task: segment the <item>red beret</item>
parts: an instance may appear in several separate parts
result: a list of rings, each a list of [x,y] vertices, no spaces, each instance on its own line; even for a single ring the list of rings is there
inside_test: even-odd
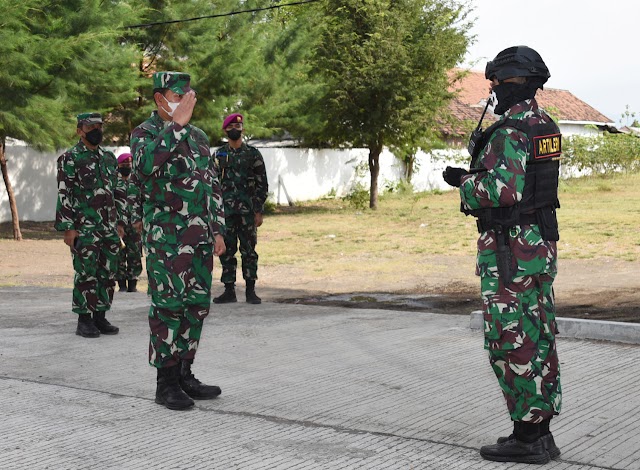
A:
[[[226,117],[223,122],[222,129],[224,130],[229,124],[236,123],[243,123],[243,115],[239,113],[235,113]]]
[[[121,153],[117,158],[117,163],[119,164],[129,159],[132,159],[132,154],[130,153]]]

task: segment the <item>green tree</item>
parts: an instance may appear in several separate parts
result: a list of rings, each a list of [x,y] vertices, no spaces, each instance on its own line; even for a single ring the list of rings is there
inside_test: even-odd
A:
[[[588,170],[592,175],[605,174],[612,174],[618,172],[632,172],[640,170],[640,139],[635,135],[604,132],[603,134],[591,135],[574,135],[567,139],[563,140],[563,154],[566,159],[566,164],[574,167],[580,171]]]
[[[6,139],[10,137],[24,141],[38,149],[53,150],[68,144],[74,135],[76,113],[92,110],[107,114],[121,103],[136,97],[131,85],[136,76],[131,66],[133,58],[132,49],[122,44],[119,37],[123,23],[136,19],[137,15],[125,1],[75,0],[43,3],[37,0],[0,0],[0,9],[3,13],[3,26],[0,30],[0,54],[3,58],[3,66],[0,70],[0,82],[5,85],[0,90],[0,164],[9,199],[15,240],[21,240],[19,216],[8,174],[6,148]]]
[[[300,102],[314,87],[308,83],[308,65],[304,60],[311,52],[309,36],[314,26],[304,20],[305,7],[290,7],[204,20],[192,26],[183,48],[184,65],[192,73],[198,93],[198,105],[194,113],[194,122],[208,134],[212,140],[224,136],[220,126],[224,116],[234,112],[242,112],[246,117],[248,137],[265,138],[286,133],[291,123],[296,121],[295,111]],[[217,5],[217,12],[238,11],[268,7],[274,4],[269,0],[232,0]]]
[[[311,135],[313,139],[324,138],[330,145],[364,147],[370,151],[368,159],[371,181],[369,207],[377,208],[378,192],[379,156],[385,145],[398,147],[412,143],[422,131],[426,135],[436,123],[436,117],[453,96],[448,90],[450,79],[447,74],[464,56],[469,40],[467,35],[470,25],[465,22],[468,11],[454,1],[438,0],[326,0],[321,8],[324,21],[318,48],[311,60],[313,65],[313,74],[324,83],[323,91],[317,98],[312,109],[321,116],[323,127],[319,135]]]

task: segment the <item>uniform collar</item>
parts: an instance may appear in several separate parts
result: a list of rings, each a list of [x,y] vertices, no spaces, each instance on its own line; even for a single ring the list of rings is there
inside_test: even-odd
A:
[[[506,119],[514,115],[529,111],[537,111],[539,108],[538,104],[535,98],[531,98],[533,99],[528,99],[518,103],[513,106],[506,111],[502,116],[503,119]]]
[[[241,146],[239,148],[235,149],[229,145],[229,143],[226,144],[230,151],[235,152],[239,152],[247,149],[247,144],[243,141],[241,144]]]
[[[81,152],[91,152],[96,153],[100,155],[102,155],[104,151],[102,147],[100,145],[94,150],[88,148],[82,140],[79,140],[77,145],[76,146],[77,149]]]

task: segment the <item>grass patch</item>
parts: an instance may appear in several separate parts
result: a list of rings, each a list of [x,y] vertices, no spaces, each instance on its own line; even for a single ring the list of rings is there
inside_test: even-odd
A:
[[[380,197],[378,210],[355,208],[343,200],[326,200],[301,203],[295,207],[278,208],[268,217],[260,230],[258,250],[262,259],[271,264],[295,263],[302,267],[322,263],[327,274],[345,268],[345,259],[362,263],[389,263],[395,260],[434,254],[445,255],[474,255],[477,236],[474,219],[459,212],[459,193],[455,191],[428,192],[412,194],[394,193]],[[640,259],[640,190],[640,174],[562,180],[560,187],[561,208],[558,213],[560,227],[559,256],[563,259],[589,259],[608,257],[631,261]]]
[[[424,262],[427,256],[467,256],[475,254],[477,236],[475,220],[459,212],[460,200],[457,190],[440,192],[409,193],[397,192],[381,196],[378,210],[355,208],[349,201],[330,199],[299,203],[293,207],[277,207],[265,219],[264,225],[259,229],[258,250],[261,264],[296,266],[328,276],[346,274],[361,275],[363,269],[381,275],[410,265],[423,270],[432,269]],[[621,175],[563,180],[560,185],[561,208],[558,212],[560,228],[559,255],[561,259],[594,259],[608,257],[637,262],[640,255],[640,174]],[[54,230],[52,222],[21,222],[24,239],[61,239],[63,235]],[[0,239],[8,240],[12,238],[11,222],[0,224]]]

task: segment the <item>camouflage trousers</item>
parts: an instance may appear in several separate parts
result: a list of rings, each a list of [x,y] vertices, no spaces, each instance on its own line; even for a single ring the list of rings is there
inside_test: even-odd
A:
[[[245,280],[257,280],[258,255],[255,249],[257,242],[257,230],[253,213],[249,214],[234,214],[224,218],[226,227],[224,237],[226,252],[220,258],[220,262],[222,267],[221,280],[222,283],[235,283],[236,279],[237,261],[235,255],[239,246],[242,264],[242,273]]]
[[[142,271],[142,243],[140,234],[130,225],[125,226],[125,233],[123,240],[125,247],[120,250],[118,268],[115,280],[137,280]]]
[[[73,266],[75,271],[72,307],[72,311],[80,315],[89,315],[94,312],[109,311],[113,298],[115,282],[114,277],[117,267],[118,255],[120,244],[119,237],[108,237],[100,238],[81,236],[77,240],[76,247],[71,249]]]
[[[213,245],[184,246],[147,244],[147,255],[146,262],[151,304],[149,315],[150,334],[149,357],[150,364],[158,368],[167,367],[178,364],[180,360],[191,360],[195,357],[202,331],[204,320],[209,313],[210,306],[213,260]]]
[[[490,362],[506,400],[509,413],[513,421],[539,422],[559,414],[561,407],[561,397],[560,372],[555,337],[557,330],[555,315],[554,295],[552,285],[556,274],[538,274],[540,275],[516,277],[513,283],[505,286],[500,278],[492,277],[481,277],[484,323],[485,349],[488,349]]]

